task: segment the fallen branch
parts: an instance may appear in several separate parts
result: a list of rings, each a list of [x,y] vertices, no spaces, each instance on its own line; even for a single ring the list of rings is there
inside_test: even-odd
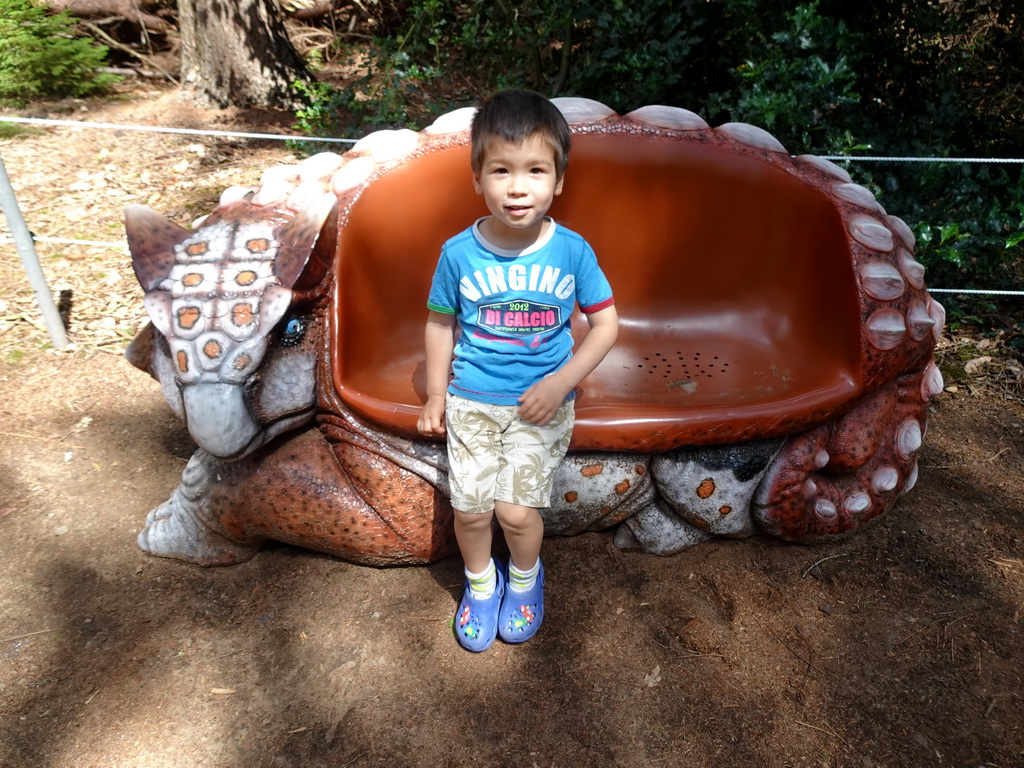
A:
[[[803,663],[807,665],[807,672],[811,671],[820,672],[809,659],[806,659],[802,656],[786,642],[786,640],[781,637],[768,626],[759,621],[758,623],[776,639],[780,643],[796,658]]]
[[[817,561],[810,566],[801,574],[801,578],[804,578],[813,569],[822,563],[834,559],[849,556],[849,553],[841,553],[828,556]]]
[[[716,657],[723,659],[727,658],[723,654],[717,653],[703,653],[690,652],[681,654],[681,658],[687,659],[694,658]],[[683,649],[688,651],[690,649]]]
[[[849,750],[850,744],[838,734],[833,731],[816,726],[802,721],[796,720],[795,722],[800,725],[820,732],[833,737],[837,739],[845,745]]]
[[[57,439],[23,433],[0,432],[0,437],[6,437],[26,439],[56,443],[74,450],[81,450],[81,446],[73,444],[63,443],[64,438]],[[64,435],[65,438],[69,435]]]
[[[1024,572],[1024,560],[1019,559],[1007,558],[997,559],[999,558],[989,558],[988,560],[997,566],[1005,577],[1007,572],[1018,574]]]
[[[95,24],[87,21],[81,21],[82,25],[89,29],[93,34],[104,41],[104,43],[130,55],[138,59],[145,65],[158,71],[170,82],[176,86],[180,86],[180,82],[162,68],[150,57],[144,55],[116,40]]]
[[[0,640],[0,643],[6,643],[24,639],[45,634],[65,631],[59,628],[57,629],[48,629],[12,637]]]
[[[1011,449],[1009,447],[1005,447],[992,456],[985,460],[990,463],[1006,452]]]

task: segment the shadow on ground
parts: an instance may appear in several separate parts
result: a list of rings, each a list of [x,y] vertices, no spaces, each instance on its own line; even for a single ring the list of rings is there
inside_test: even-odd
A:
[[[7,766],[486,766],[1006,766],[1024,763],[1021,624],[1024,419],[1017,407],[962,398],[941,400],[925,442],[920,485],[882,521],[846,540],[805,548],[765,538],[714,542],[671,558],[619,553],[605,534],[547,541],[548,613],[541,635],[521,648],[497,644],[482,656],[464,653],[452,639],[450,621],[463,577],[455,559],[420,568],[371,569],[276,544],[248,563],[210,570],[145,556],[133,544],[146,512],[172,491],[188,453],[187,439],[164,409],[150,381],[125,377],[108,358],[63,362],[69,375],[123,381],[117,392],[78,388],[74,407],[62,408],[56,392],[46,414],[16,415],[8,431],[41,439],[7,439],[0,453],[7,483],[0,492],[0,570],[5,588],[0,607],[0,765]],[[93,419],[88,427],[60,441],[83,412]]]

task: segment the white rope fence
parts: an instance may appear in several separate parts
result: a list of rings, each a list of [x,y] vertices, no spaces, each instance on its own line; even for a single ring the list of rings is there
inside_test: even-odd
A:
[[[819,156],[820,158],[832,161],[881,162],[934,163],[967,163],[1024,164],[1024,158],[971,158],[949,157],[906,157],[872,156],[828,155]]]
[[[215,137],[355,144],[357,139],[343,138],[208,130],[112,123],[5,116],[0,116],[0,122],[7,122],[79,129],[101,129]],[[912,157],[825,155],[820,157],[829,161],[860,162],[943,163],[965,163],[1024,164],[1024,158],[992,158]],[[32,235],[34,242],[81,245],[85,246],[127,250],[126,241],[106,242],[37,236]],[[1024,296],[1024,291],[986,289],[928,288],[933,293],[970,294],[1006,296]],[[0,235],[0,245],[6,245],[16,242],[10,238]]]
[[[32,235],[33,242],[57,244],[67,244],[107,248],[113,249],[117,247],[127,251],[127,241],[109,242],[52,237],[38,236]],[[11,238],[0,235],[0,244],[9,244],[13,242]]]
[[[1024,295],[1024,291],[1001,290],[987,289],[959,289],[933,288],[929,287],[927,292],[933,293],[968,294],[1000,295],[1013,296]]]
[[[113,123],[20,117],[14,116],[0,116],[0,122],[43,125],[60,127],[104,129],[173,134],[231,138],[243,138],[355,144],[359,139],[331,137],[312,137],[301,135],[255,133],[193,129]],[[822,159],[833,161],[935,163],[973,163],[1024,164],[1024,158],[970,158],[874,156],[820,155]]]
[[[127,131],[173,134],[228,138],[241,138],[279,140],[291,140],[309,142],[355,143],[359,140],[346,138],[312,137],[297,135],[253,133],[153,126],[51,119],[0,116],[0,121],[5,122],[75,128],[104,129]]]

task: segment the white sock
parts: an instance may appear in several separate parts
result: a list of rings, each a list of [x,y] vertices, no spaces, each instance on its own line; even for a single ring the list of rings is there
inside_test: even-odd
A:
[[[538,578],[540,566],[540,559],[538,558],[533,567],[526,571],[522,571],[516,568],[514,564],[510,563],[508,573],[508,588],[516,592],[527,592],[534,588]]]
[[[472,595],[476,599],[486,599],[492,597],[497,585],[497,571],[493,559],[491,559],[487,567],[482,573],[474,573],[465,568],[465,574],[468,581]]]

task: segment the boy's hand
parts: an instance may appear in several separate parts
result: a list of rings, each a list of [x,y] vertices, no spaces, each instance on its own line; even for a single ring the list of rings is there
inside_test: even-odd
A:
[[[602,361],[617,337],[618,325],[617,312],[613,304],[586,316],[591,329],[569,361],[559,370],[531,386],[519,399],[520,404],[519,415],[523,420],[542,426],[550,420],[570,392]]]
[[[417,423],[417,429],[423,435],[431,437],[442,437],[446,436],[445,413],[445,397],[441,395],[428,396],[427,401],[422,410]]]
[[[518,414],[520,418],[527,422],[542,426],[550,420],[565,400],[568,391],[552,377],[548,377],[537,382],[528,389],[519,399],[520,404]]]

